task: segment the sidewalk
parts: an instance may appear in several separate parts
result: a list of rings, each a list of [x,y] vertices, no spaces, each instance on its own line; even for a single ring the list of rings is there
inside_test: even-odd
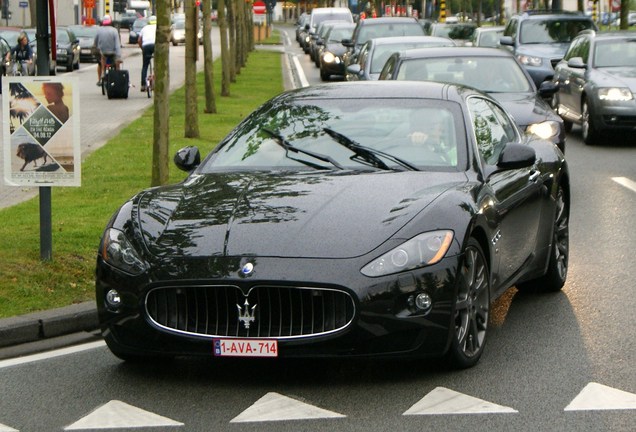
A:
[[[75,344],[101,338],[98,329],[98,322],[95,301],[88,301],[83,303],[47,311],[43,311],[0,320],[0,359],[8,358]],[[112,136],[112,131],[122,128],[138,117],[150,106],[151,100],[143,93],[136,91],[137,87],[131,88],[129,99],[121,101],[108,100],[95,85],[96,79],[96,65],[72,72],[79,75],[81,96],[81,136],[82,156],[86,157],[90,152],[104,145]],[[37,196],[38,188],[19,188],[7,186],[0,182],[0,208],[7,207]],[[122,32],[124,67],[131,71],[131,84],[136,85],[136,77],[140,76],[141,62],[140,49],[126,44],[128,35]],[[170,61],[171,91],[183,86],[185,73],[181,63],[185,51],[170,47]],[[297,87],[298,74],[290,55],[282,55],[282,73],[285,90]],[[213,54],[216,59],[220,54],[218,28],[213,26]],[[285,47],[278,45],[257,45],[256,49],[275,50],[285,54]],[[120,104],[118,110],[113,109],[113,103]],[[107,121],[104,121],[104,111],[109,114]],[[0,167],[4,158],[0,151]],[[2,127],[0,123],[0,137],[2,132]]]

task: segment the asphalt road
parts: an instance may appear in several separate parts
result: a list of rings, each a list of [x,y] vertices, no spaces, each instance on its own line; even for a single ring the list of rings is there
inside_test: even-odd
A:
[[[470,370],[452,371],[435,361],[221,361],[182,358],[163,365],[137,365],[123,363],[110,354],[101,341],[80,345],[77,352],[55,351],[32,357],[0,361],[0,431],[45,431],[102,429],[129,431],[394,431],[436,430],[441,431],[633,431],[636,422],[636,349],[633,317],[636,306],[633,284],[636,277],[633,254],[636,237],[636,145],[615,144],[601,147],[585,147],[577,127],[568,136],[566,153],[572,177],[569,278],[562,292],[542,295],[517,293],[514,288],[496,302],[493,309],[490,338],[480,363]],[[291,43],[287,52],[303,66],[308,83],[318,83],[317,68]]]

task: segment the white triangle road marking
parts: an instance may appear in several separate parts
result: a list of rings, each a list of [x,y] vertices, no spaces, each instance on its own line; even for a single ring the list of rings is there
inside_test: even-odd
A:
[[[499,405],[454,391],[443,387],[437,387],[418,402],[402,414],[405,415],[429,415],[452,414],[468,414],[491,413],[517,413],[518,411],[508,407]]]
[[[592,382],[586,385],[583,389],[563,411],[588,410],[609,410],[636,409],[636,394],[631,393],[620,390],[597,383]]]
[[[68,426],[63,430],[75,430],[117,428],[147,427],[170,426],[183,426],[184,424],[156,414],[149,412],[117,400],[113,400],[98,408],[87,416]]]
[[[13,429],[5,425],[0,423],[0,432],[20,432],[15,429]]]
[[[326,410],[285,396],[274,392],[269,392],[258,400],[250,407],[230,421],[231,423],[276,421],[310,419],[331,418],[342,418],[347,416],[341,414]]]

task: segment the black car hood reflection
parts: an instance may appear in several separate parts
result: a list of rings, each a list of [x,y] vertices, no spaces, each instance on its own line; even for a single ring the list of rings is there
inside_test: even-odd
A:
[[[488,94],[501,103],[506,110],[513,116],[518,125],[524,128],[530,124],[537,123],[547,120],[558,120],[557,116],[553,112],[548,104],[532,93],[498,93],[494,92]]]
[[[195,175],[181,185],[152,189],[143,193],[138,201],[138,215],[144,242],[152,254],[160,256],[268,256],[273,257],[344,258],[360,256],[371,251],[393,235],[447,189],[465,184],[466,180],[464,173],[389,172],[349,174],[258,174],[238,173]]]

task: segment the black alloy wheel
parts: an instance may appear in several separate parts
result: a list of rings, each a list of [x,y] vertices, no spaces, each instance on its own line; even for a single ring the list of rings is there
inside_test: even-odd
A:
[[[588,145],[592,145],[597,144],[600,139],[600,135],[597,129],[594,124],[591,111],[587,100],[584,100],[582,104],[582,117],[581,130],[582,136],[584,143]]]
[[[457,368],[466,368],[474,366],[479,360],[483,352],[486,339],[489,321],[490,299],[490,279],[488,266],[480,245],[474,238],[470,238],[465,251],[458,284],[458,290],[454,312],[454,335],[447,355],[450,362]]]

